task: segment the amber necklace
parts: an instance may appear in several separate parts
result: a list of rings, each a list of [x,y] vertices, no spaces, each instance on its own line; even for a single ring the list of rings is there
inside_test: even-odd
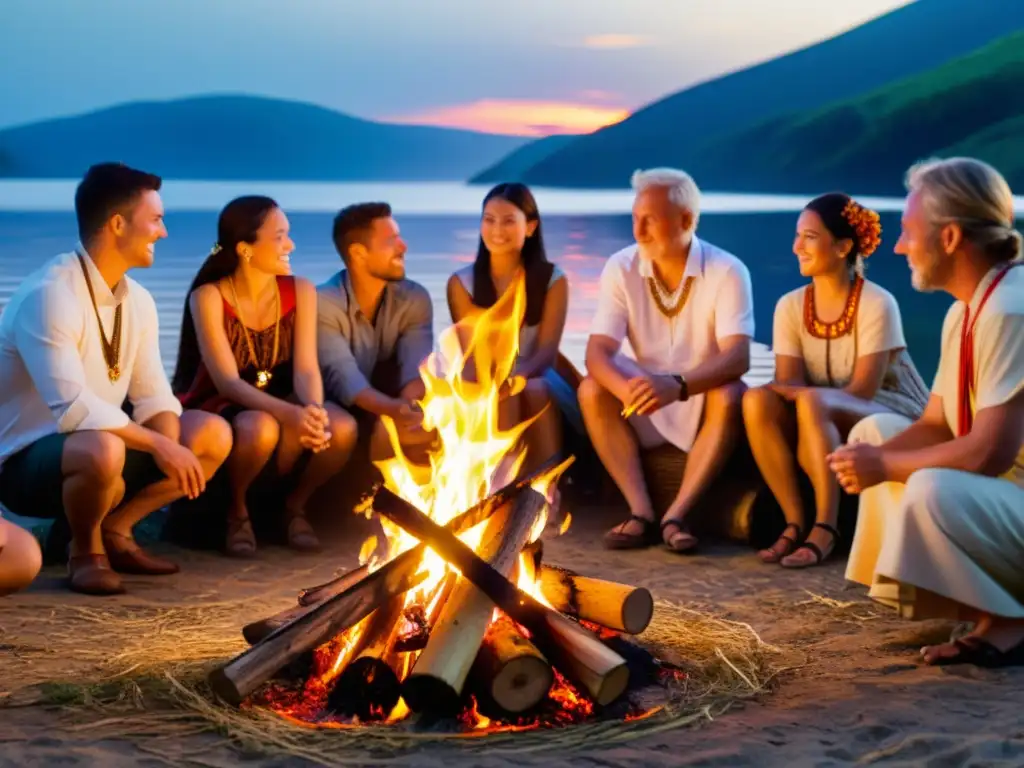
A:
[[[108,370],[108,377],[111,383],[117,382],[121,374],[119,364],[122,330],[122,311],[123,303],[118,303],[115,310],[113,329],[111,339],[107,339],[99,313],[91,281],[85,261],[81,254],[77,254],[89,294],[98,326],[103,356]]]
[[[818,319],[815,306],[813,283],[807,285],[804,296],[804,322],[808,333],[817,338],[826,339],[836,339],[849,334],[854,327],[861,294],[864,282],[863,278],[857,277],[852,286],[842,313],[836,321],[828,323],[823,322]]]
[[[263,390],[268,386],[272,378],[272,370],[277,360],[279,345],[279,335],[281,312],[280,295],[275,277],[275,302],[276,314],[274,330],[274,339],[271,358],[268,364],[261,366],[248,327],[241,316],[241,309],[236,290],[233,275],[229,279],[232,296],[239,322],[243,329],[249,352],[250,361],[257,369],[255,385],[258,389]]]
[[[659,279],[652,275],[646,279],[649,290],[659,311],[666,317],[671,319],[680,313],[685,306],[694,280],[693,276],[686,277],[680,294],[674,304],[669,304],[671,295]]]

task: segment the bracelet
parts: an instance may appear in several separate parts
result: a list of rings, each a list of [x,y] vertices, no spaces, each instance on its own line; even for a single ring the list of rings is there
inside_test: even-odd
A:
[[[688,384],[685,378],[681,375],[673,375],[673,377],[680,387],[679,400],[684,401],[688,400],[689,396]]]

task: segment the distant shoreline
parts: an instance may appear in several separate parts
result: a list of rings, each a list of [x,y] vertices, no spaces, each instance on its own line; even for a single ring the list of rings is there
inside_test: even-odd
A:
[[[227,201],[238,195],[256,193],[272,195],[287,211],[299,213],[332,213],[347,204],[361,200],[387,200],[399,215],[478,215],[483,194],[493,185],[450,182],[378,182],[193,181],[168,179],[164,181],[162,195],[166,209],[172,212],[198,212],[219,211]],[[634,195],[629,188],[604,190],[539,187],[532,187],[543,215],[629,215]],[[0,212],[72,212],[76,179],[0,179]],[[702,213],[796,212],[817,193],[781,195],[703,192]],[[862,203],[882,212],[902,210],[903,198],[857,197]],[[1023,197],[1016,204],[1024,208]]]

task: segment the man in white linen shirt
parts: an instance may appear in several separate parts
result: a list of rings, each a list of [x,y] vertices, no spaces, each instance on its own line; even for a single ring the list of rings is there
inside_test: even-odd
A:
[[[971,632],[950,642],[920,649],[925,664],[970,664],[993,667],[1024,664],[1024,295],[1024,269],[1021,234],[1014,229],[1014,199],[1007,181],[989,164],[970,158],[952,158],[918,164],[907,173],[908,195],[896,252],[907,257],[916,290],[941,290],[956,298],[943,323],[941,355],[931,395],[923,413],[914,423],[894,413],[872,416],[855,425],[846,444],[831,455],[830,464],[844,490],[861,495],[856,529],[845,578],[869,586],[869,596],[911,619],[950,619],[974,623]]]
[[[128,269],[152,265],[156,241],[166,236],[158,177],[114,162],[92,166],[76,189],[75,206],[81,245],[74,252],[60,255],[26,278],[0,316],[0,504],[24,516],[66,516],[71,535],[68,569],[71,590],[92,594],[113,594],[125,591],[119,573],[162,574],[177,572],[178,565],[144,552],[133,539],[133,526],[153,511],[182,496],[197,497],[231,450],[231,428],[216,415],[183,411],[172,392],[159,357],[157,308],[149,292],[126,275]],[[126,398],[132,409],[131,417],[123,408]]]
[[[634,173],[633,229],[636,243],[611,256],[601,275],[599,304],[586,351],[587,376],[578,392],[586,428],[600,459],[625,497],[631,517],[604,536],[608,548],[637,548],[662,539],[671,551],[690,552],[698,543],[684,520],[722,469],[742,434],[742,376],[748,371],[754,326],[752,290],[748,269],[738,258],[695,236],[701,196],[691,176],[676,169],[656,169]],[[640,460],[640,450],[670,443],[689,454],[678,494],[663,516],[659,535]],[[629,358],[619,351],[627,337],[635,357]]]

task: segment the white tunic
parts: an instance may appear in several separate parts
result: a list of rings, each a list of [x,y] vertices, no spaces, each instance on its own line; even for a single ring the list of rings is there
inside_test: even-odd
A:
[[[636,245],[628,246],[610,257],[601,274],[598,310],[591,327],[591,334],[609,337],[619,344],[628,340],[632,359],[648,373],[682,375],[720,351],[719,343],[725,338],[738,335],[754,337],[754,325],[752,287],[748,269],[737,257],[694,236],[683,280],[693,276],[694,282],[685,306],[675,317],[669,319],[659,310],[646,282],[651,273],[650,263],[641,258]],[[697,394],[682,402],[673,403],[648,416],[650,425],[662,438],[684,451],[690,451],[700,425],[705,395]]]
[[[96,317],[76,252],[60,255],[27,277],[15,292],[0,316],[0,462],[44,436],[59,432],[117,429],[131,422],[122,407],[126,397],[133,405],[133,419],[141,424],[164,410],[180,415],[183,407],[173,394],[160,358],[157,310],[151,295],[140,285],[126,276],[112,293],[83,249],[104,330],[111,337],[117,305],[123,305],[120,379],[110,382]]]

